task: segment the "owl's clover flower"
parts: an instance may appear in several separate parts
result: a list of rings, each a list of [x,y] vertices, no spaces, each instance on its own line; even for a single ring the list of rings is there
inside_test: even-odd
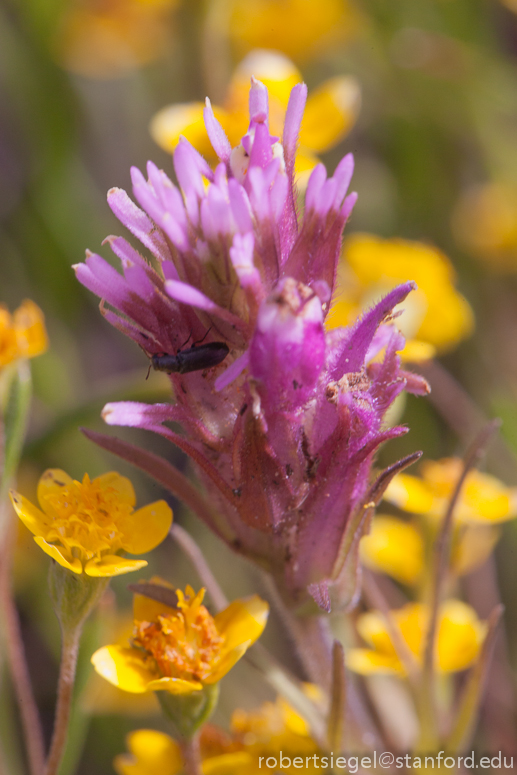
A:
[[[291,93],[281,142],[269,133],[267,89],[252,78],[249,129],[238,147],[232,148],[207,99],[204,123],[220,162],[214,172],[188,141],[179,142],[173,157],[179,188],[151,162],[147,181],[139,170],[132,170],[133,192],[140,208],[122,190],[112,189],[107,197],[113,212],[154,257],[157,270],[121,236],[107,239],[122,264],[123,276],[98,255],[87,253],[86,262],[75,267],[79,281],[103,299],[100,307],[107,320],[136,341],[149,357],[176,353],[188,341],[226,343],[230,354],[216,367],[169,375],[176,403],[151,405],[129,402],[107,404],[102,415],[108,424],[146,428],[162,435],[189,455],[221,517],[210,525],[229,545],[269,569],[287,601],[302,601],[308,592],[323,606],[330,606],[330,590],[339,602],[340,575],[350,538],[346,529],[371,501],[371,467],[376,450],[385,441],[406,432],[404,428],[385,429],[383,415],[401,390],[422,394],[428,389],[423,379],[401,370],[398,354],[405,341],[392,322],[392,311],[415,286],[410,281],[394,289],[352,326],[325,331],[324,324],[334,292],[343,230],[357,196],[347,193],[353,171],[352,154],[346,155],[330,178],[321,163],[314,169],[308,182],[303,213],[299,213],[294,176],[296,148],[307,92],[305,84],[297,84]],[[183,435],[167,427],[170,422],[181,424]]]

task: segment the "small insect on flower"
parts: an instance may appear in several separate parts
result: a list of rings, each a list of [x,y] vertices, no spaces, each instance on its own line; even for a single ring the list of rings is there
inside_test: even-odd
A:
[[[165,372],[169,374],[174,373],[184,374],[213,367],[218,365],[225,359],[229,352],[228,346],[222,342],[212,342],[199,346],[195,346],[183,351],[179,350],[176,355],[166,354],[155,354],[151,356],[151,364],[154,370]]]

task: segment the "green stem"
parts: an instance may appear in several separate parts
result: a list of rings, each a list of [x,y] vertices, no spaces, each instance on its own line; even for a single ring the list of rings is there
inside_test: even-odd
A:
[[[53,735],[49,755],[46,764],[45,775],[56,775],[64,754],[71,711],[80,640],[82,629],[82,624],[63,633],[62,652],[58,685],[58,695]]]

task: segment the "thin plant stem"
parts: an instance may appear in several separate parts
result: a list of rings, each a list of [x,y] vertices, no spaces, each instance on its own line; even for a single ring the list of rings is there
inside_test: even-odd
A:
[[[372,573],[366,569],[363,569],[363,593],[367,603],[371,607],[379,610],[382,614],[386,622],[388,632],[398,657],[402,663],[406,672],[413,691],[418,687],[419,681],[420,668],[415,656],[410,649],[403,637],[400,629],[395,620],[392,612]]]
[[[454,755],[461,752],[468,744],[474,730],[492,656],[497,626],[505,608],[500,603],[492,612],[488,621],[488,628],[480,655],[470,672],[460,702],[456,720],[446,745],[447,751]]]
[[[464,459],[463,469],[452,494],[435,543],[434,558],[430,605],[430,615],[424,653],[421,687],[419,694],[419,712],[421,727],[419,746],[420,750],[431,750],[439,743],[436,714],[434,690],[434,655],[439,611],[444,585],[448,572],[454,512],[468,474],[476,465],[484,453],[488,441],[500,424],[498,420],[494,420],[485,426],[473,442]]]
[[[11,523],[4,538],[3,550],[0,559],[0,607],[3,614],[4,630],[3,636],[5,640],[8,660],[15,694],[20,713],[29,766],[31,775],[42,775],[44,767],[45,755],[44,741],[39,714],[34,696],[25,654],[25,650],[17,611],[13,596],[11,581],[11,559],[13,555],[15,536],[15,525]],[[5,501],[0,506],[6,512]]]
[[[56,775],[65,751],[73,697],[74,686],[82,627],[82,622],[81,625],[63,634],[62,652],[58,685],[56,712],[51,746],[45,769],[45,775]]]
[[[171,527],[170,534],[174,540],[178,543],[188,556],[196,570],[203,584],[206,588],[216,609],[220,611],[228,606],[228,601],[214,575],[199,546],[188,532],[179,525],[174,523]]]
[[[201,759],[199,741],[199,736],[195,735],[193,738],[187,739],[182,739],[179,743],[183,758],[184,767],[186,775],[202,775]]]

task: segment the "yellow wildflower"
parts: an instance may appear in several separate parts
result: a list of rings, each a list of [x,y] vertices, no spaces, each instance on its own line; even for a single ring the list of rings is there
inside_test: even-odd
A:
[[[517,272],[517,186],[496,182],[468,189],[461,196],[453,212],[452,225],[458,243],[470,253],[483,262],[487,268],[495,272]]]
[[[269,47],[278,49],[297,59],[308,59],[321,51],[326,51],[330,45],[344,42],[357,34],[360,24],[360,16],[349,0],[283,0],[233,0],[230,21],[230,32],[234,43],[239,50],[244,51],[258,47]]]
[[[472,608],[459,600],[448,600],[440,606],[435,649],[435,666],[437,670],[444,673],[464,670],[476,660],[486,633],[486,624],[480,621]],[[361,636],[371,648],[355,648],[348,650],[346,657],[347,666],[353,671],[365,675],[377,673],[405,675],[405,668],[398,656],[390,636],[385,616],[377,611],[372,611],[359,616],[357,623],[357,628]],[[425,638],[429,620],[429,609],[422,604],[410,603],[392,612],[393,619],[410,651],[418,663],[422,664],[425,647]]]
[[[40,478],[37,494],[41,510],[23,496],[14,491],[10,493],[13,505],[19,517],[34,536],[35,542],[60,565],[75,573],[95,577],[109,577],[133,571],[146,566],[146,560],[127,560],[118,553],[125,551],[134,554],[146,553],[163,541],[169,531],[172,519],[172,511],[165,501],[158,501],[134,512],[136,498],[131,482],[114,471],[91,480],[86,473],[82,482],[75,481],[61,469],[49,469]]]
[[[45,352],[48,347],[48,341],[43,314],[39,307],[30,300],[25,300],[15,312],[11,315],[4,305],[0,305],[0,368],[16,360],[24,358],[32,358]]]
[[[179,4],[177,0],[86,0],[72,3],[65,12],[58,27],[55,43],[56,56],[66,69],[92,78],[111,78],[120,76],[155,59],[166,50],[170,43],[170,12]]]
[[[394,517],[379,515],[374,518],[370,533],[361,540],[360,548],[362,562],[371,569],[385,573],[403,584],[412,585],[417,584],[422,579],[425,567],[425,551],[424,532],[416,524],[404,522]],[[451,569],[458,576],[465,575],[480,565],[488,558],[499,538],[500,532],[497,527],[482,525],[459,525],[454,525],[451,555]]]
[[[267,86],[269,101],[269,122],[271,134],[281,136],[290,92],[295,85],[303,81],[303,77],[294,64],[282,54],[274,51],[259,50],[250,53],[235,70],[227,91],[223,106],[213,106],[214,112],[233,146],[237,146],[249,126],[248,100],[250,79],[252,75]],[[360,92],[358,82],[351,76],[337,76],[326,81],[310,94],[305,110],[296,162],[297,175],[309,172],[318,162],[317,154],[334,147],[350,130],[355,122],[360,106]],[[216,159],[205,129],[203,119],[203,102],[170,105],[157,113],[152,120],[150,130],[155,141],[166,151],[174,150],[181,136],[185,136],[202,154],[212,161]]]
[[[129,734],[127,738],[129,753],[117,756],[114,761],[114,768],[118,775],[180,775],[183,771],[183,761],[179,745],[169,736],[159,731],[143,729]],[[251,762],[250,755],[227,740],[225,735],[210,725],[206,725],[201,729],[200,744],[203,775],[247,775]]]
[[[266,624],[269,608],[266,602],[255,596],[233,602],[223,611],[213,617],[202,603],[206,591],[202,588],[196,595],[191,587],[187,586],[186,591],[176,590],[177,607],[170,607],[141,595],[134,595],[134,628],[131,648],[112,645],[99,649],[92,657],[92,663],[99,674],[113,684],[128,692],[166,691],[172,694],[183,695],[202,690],[204,686],[216,684],[234,665],[260,636]]]
[[[362,309],[397,285],[408,280],[415,280],[418,290],[404,301],[404,313],[397,323],[408,341],[402,355],[407,360],[420,361],[450,350],[471,333],[474,323],[471,307],[462,295],[456,291],[453,267],[445,255],[431,245],[399,239],[384,240],[373,235],[356,233],[344,241],[340,287],[327,321],[327,328],[342,326],[354,321]]]
[[[232,714],[231,730],[235,738],[243,743],[244,748],[251,756],[251,764],[246,771],[246,775],[257,775],[264,770],[260,766],[260,758],[278,758],[280,753],[292,760],[295,756],[302,757],[303,763],[307,763],[307,758],[322,752],[311,737],[309,728],[306,722],[286,701],[279,697],[275,702],[265,702],[258,710],[249,712],[239,709]],[[314,773],[321,771],[314,763],[304,768],[305,772]],[[296,772],[297,768],[286,764],[281,769],[289,774]],[[310,686],[309,692],[314,687]]]
[[[420,468],[421,477],[417,477],[406,474],[400,474],[394,478],[388,487],[384,497],[390,502],[407,512],[442,517],[461,473],[464,464],[457,458],[450,458],[437,461],[426,461]],[[517,488],[509,488],[493,476],[473,470],[468,474],[456,506],[454,515],[457,522],[464,524],[497,524],[514,518],[517,514]]]
[[[370,532],[361,541],[360,548],[362,561],[367,566],[384,572],[401,582],[407,584],[412,584],[420,579],[424,566],[424,542],[421,534],[416,526],[393,517],[379,515],[374,518]]]

